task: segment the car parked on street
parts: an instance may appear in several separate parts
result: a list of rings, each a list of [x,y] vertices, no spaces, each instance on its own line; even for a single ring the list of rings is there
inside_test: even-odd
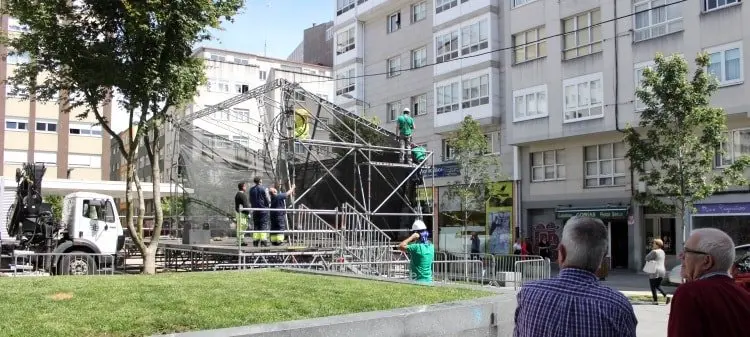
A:
[[[736,281],[749,289],[750,289],[750,244],[743,244],[745,245],[736,246],[735,251],[736,255],[736,259],[731,272]],[[683,283],[683,279],[681,275],[681,264],[676,266],[669,272],[668,279],[670,283],[678,285]]]

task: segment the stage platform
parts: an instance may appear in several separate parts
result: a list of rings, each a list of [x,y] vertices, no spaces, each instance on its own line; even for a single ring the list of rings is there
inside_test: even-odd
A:
[[[209,244],[184,244],[181,239],[161,239],[159,243],[159,248],[164,248],[186,250],[193,250],[197,251],[223,253],[241,255],[246,254],[250,255],[264,253],[292,253],[315,252],[331,252],[335,249],[322,247],[309,247],[285,244],[281,246],[254,247],[250,241],[246,246],[238,246],[236,238],[228,238],[221,241],[213,241]]]

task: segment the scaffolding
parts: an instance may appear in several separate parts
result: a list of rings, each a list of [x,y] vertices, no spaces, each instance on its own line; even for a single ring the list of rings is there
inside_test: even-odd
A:
[[[420,174],[423,170],[428,171],[434,164],[433,152],[427,150],[425,160],[415,164],[400,163],[396,134],[363,117],[352,113],[284,79],[277,79],[266,84],[197,111],[186,111],[184,115],[174,120],[166,138],[166,174],[175,186],[192,188],[191,196],[177,190],[170,192],[174,195],[183,195],[187,202],[185,215],[195,222],[232,221],[234,210],[233,198],[239,181],[251,181],[255,175],[278,187],[296,185],[298,193],[292,197],[287,217],[289,243],[307,247],[323,245],[337,251],[338,255],[362,261],[389,259],[392,241],[408,231],[414,219],[422,219],[430,226],[433,218],[434,175],[430,175],[431,183],[425,184]],[[228,116],[239,103],[257,101],[257,119],[243,124],[212,116]]]

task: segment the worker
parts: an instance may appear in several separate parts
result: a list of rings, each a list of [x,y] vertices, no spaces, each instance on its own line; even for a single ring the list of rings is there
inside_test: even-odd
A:
[[[411,165],[412,161],[411,156],[406,156],[406,153],[410,147],[412,135],[414,128],[414,121],[410,114],[409,108],[405,108],[400,116],[396,120],[396,132],[399,143],[400,153],[400,158],[399,163],[404,163],[404,157],[407,157],[407,163]]]
[[[241,208],[251,208],[247,191],[247,184],[241,181],[238,185],[238,191],[235,196],[235,213],[236,235],[237,240],[239,245],[246,246],[244,239],[245,234],[244,231],[247,230],[250,212],[249,210],[241,210]]]
[[[415,220],[411,229],[411,235],[399,244],[399,249],[407,254],[410,261],[410,278],[416,282],[425,283],[432,283],[432,266],[434,258],[434,246],[429,240],[429,233],[425,224],[422,220]]]
[[[278,246],[283,244],[285,237],[284,231],[286,230],[286,211],[271,211],[271,231],[270,240],[272,245]],[[287,192],[280,192],[275,188],[270,188],[269,190],[271,198],[270,208],[275,209],[286,210],[286,198],[294,194],[295,186],[294,184]]]
[[[425,160],[426,156],[426,151],[425,147],[416,145],[417,144],[410,144],[412,156],[415,164],[419,165],[421,163]],[[413,182],[418,186],[422,185],[424,184],[422,172],[422,169],[420,169],[415,172],[413,179]]]
[[[260,245],[265,246],[269,246],[268,238],[269,222],[269,211],[264,209],[268,209],[270,205],[270,196],[268,190],[262,186],[262,181],[260,177],[255,177],[253,181],[255,185],[249,191],[250,202],[253,209],[252,216],[253,216],[254,230],[259,232],[253,232],[253,246],[257,247]]]

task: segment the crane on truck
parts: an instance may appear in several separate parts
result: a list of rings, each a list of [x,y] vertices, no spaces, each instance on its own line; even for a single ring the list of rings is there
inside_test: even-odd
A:
[[[70,193],[64,197],[62,205],[62,216],[60,222],[54,218],[51,205],[43,201],[42,183],[46,168],[43,163],[25,163],[22,168],[17,168],[15,178],[17,185],[15,199],[8,212],[7,220],[7,231],[10,241],[0,240],[0,250],[3,256],[9,256],[14,270],[27,269],[22,267],[33,265],[37,272],[46,272],[53,275],[92,274],[103,268],[115,268],[117,263],[117,255],[123,248],[125,239],[113,197],[103,194],[83,192]]]

